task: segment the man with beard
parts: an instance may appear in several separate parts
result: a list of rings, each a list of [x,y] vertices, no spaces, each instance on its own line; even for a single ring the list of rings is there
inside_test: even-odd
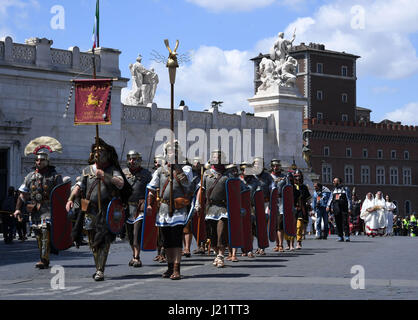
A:
[[[18,219],[22,218],[21,214],[23,204],[28,201],[27,209],[31,212],[32,226],[35,233],[40,254],[40,260],[34,267],[41,269],[48,269],[50,261],[51,243],[50,237],[51,231],[51,214],[50,195],[52,190],[57,186],[63,183],[62,176],[57,173],[54,166],[50,166],[48,154],[55,151],[62,152],[62,146],[58,141],[50,137],[40,137],[31,141],[25,148],[25,155],[32,153],[36,154],[34,171],[30,172],[25,178],[23,183],[18,190],[21,192],[17,202],[14,214]]]
[[[228,178],[225,167],[226,161],[225,154],[220,150],[215,150],[211,152],[211,158],[210,160],[211,168],[204,173],[203,180],[203,184],[198,192],[197,197],[198,200],[195,207],[197,213],[200,209],[201,205],[199,201],[201,192],[205,192],[205,197],[206,203],[205,208],[206,212],[205,217],[206,224],[208,228],[208,236],[215,251],[216,255],[213,265],[219,268],[224,267],[225,250],[228,244],[228,221],[226,187],[225,183]]]
[[[74,199],[81,194],[81,201],[82,211],[85,212],[85,229],[87,230],[89,243],[91,249],[94,257],[96,271],[93,275],[94,281],[103,281],[105,268],[111,242],[115,240],[115,235],[108,228],[106,222],[106,209],[111,201],[115,197],[120,197],[124,202],[131,195],[132,189],[120,167],[117,154],[115,148],[99,138],[97,142],[91,146],[91,152],[89,161],[90,165],[82,170],[81,181],[76,184],[67,202],[66,207],[68,212],[74,207]]]
[[[183,238],[183,228],[187,221],[188,215],[187,207],[190,202],[190,188],[192,180],[192,171],[190,166],[180,164],[182,156],[178,141],[174,139],[173,143],[169,142],[164,145],[164,152],[166,159],[166,164],[158,168],[154,173],[151,181],[148,185],[147,214],[152,214],[152,209],[156,204],[158,195],[161,200],[159,209],[156,219],[156,226],[160,228],[162,236],[163,246],[166,253],[168,268],[163,274],[163,278],[169,278],[173,280],[181,280],[180,267],[182,254]],[[173,176],[172,185],[170,182],[172,171]]]
[[[124,173],[129,183],[132,187],[132,193],[128,200],[128,217],[126,221],[126,229],[130,245],[133,252],[133,256],[128,265],[135,267],[141,267],[142,263],[140,260],[140,249],[142,225],[144,217],[146,186],[151,181],[152,175],[147,169],[141,167],[142,158],[140,153],[134,150],[130,150],[127,155],[127,163],[128,169],[124,170]]]
[[[351,212],[352,205],[350,192],[348,188],[343,186],[340,178],[336,177],[333,181],[334,188],[328,202],[326,210],[334,215],[337,229],[338,239],[339,242],[344,242],[344,234],[345,236],[345,241],[350,243],[350,237],[348,221],[348,216]]]

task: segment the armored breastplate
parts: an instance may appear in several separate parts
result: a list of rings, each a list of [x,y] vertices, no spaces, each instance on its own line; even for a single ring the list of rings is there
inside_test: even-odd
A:
[[[98,188],[99,184],[96,180],[96,176],[93,171],[91,166],[82,171],[86,180],[85,198],[86,198],[90,195],[90,201],[97,204],[98,202]],[[118,190],[113,184],[100,181],[100,194],[101,202],[104,203],[109,202],[114,197],[118,196]],[[112,166],[110,166],[104,170],[105,173],[113,176],[113,172],[115,168]]]
[[[206,197],[210,202],[217,203],[225,202],[226,204],[226,188],[225,183],[228,178],[228,177],[219,173],[215,172],[211,172],[207,174],[206,173],[204,178],[205,180]]]
[[[165,166],[158,169],[160,178],[160,198],[164,200],[169,200],[170,198],[170,184],[169,180],[170,176],[170,172],[168,167]],[[173,198],[184,197],[185,197],[185,193],[189,192],[188,191],[188,188],[184,186],[181,187],[175,178],[173,176]],[[165,191],[164,189],[163,191],[164,187],[165,185]]]
[[[128,181],[132,187],[132,193],[128,201],[131,202],[137,202],[138,200],[145,199],[146,187],[149,182],[151,179],[151,175],[148,170],[145,169],[144,168],[134,174],[130,173],[126,174],[126,177]]]
[[[56,173],[54,170],[50,170],[43,174],[35,171],[29,176],[29,186],[31,200],[37,203],[41,203],[49,200],[51,191],[55,187],[55,183]]]

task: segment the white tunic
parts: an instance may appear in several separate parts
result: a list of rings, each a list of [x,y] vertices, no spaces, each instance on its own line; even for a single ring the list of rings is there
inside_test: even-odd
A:
[[[375,207],[376,205],[375,199],[368,200],[367,196],[362,205],[361,211],[360,218],[364,220],[366,228],[366,234],[374,236],[379,234],[381,227],[380,218],[383,213],[384,216],[384,209],[375,210],[371,211],[371,209]]]

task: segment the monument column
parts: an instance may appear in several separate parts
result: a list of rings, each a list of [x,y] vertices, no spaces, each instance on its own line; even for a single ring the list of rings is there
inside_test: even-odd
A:
[[[294,159],[298,168],[308,168],[302,156],[303,140],[302,133],[303,111],[307,103],[307,99],[302,96],[296,87],[290,87],[282,86],[278,84],[273,84],[268,90],[260,91],[253,97],[248,99],[249,103],[254,109],[254,115],[267,118],[271,115],[273,116],[274,126],[279,152],[279,159],[284,163],[292,164]]]

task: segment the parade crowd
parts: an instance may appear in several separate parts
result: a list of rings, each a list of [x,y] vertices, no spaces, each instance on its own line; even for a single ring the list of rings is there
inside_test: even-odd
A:
[[[154,157],[153,173],[142,167],[142,155],[134,149],[126,154],[126,168],[122,170],[115,148],[99,138],[91,147],[88,163],[72,186],[65,208],[72,225],[71,242],[77,248],[85,243],[86,236],[97,268],[92,278],[97,281],[104,281],[104,272],[110,247],[117,237],[127,237],[132,251],[132,258],[127,265],[137,268],[143,266],[140,259],[141,245],[152,238],[158,255],[153,260],[168,265],[162,277],[177,280],[181,279],[181,259],[191,257],[190,247],[194,237],[197,244],[194,254],[214,253],[215,257],[212,263],[217,268],[225,267],[225,261],[238,262],[238,254],[251,258],[257,255],[266,255],[265,250],[269,245],[268,240],[277,242],[273,252],[301,250],[306,234],[314,234],[316,239],[327,239],[329,234],[336,234],[339,242],[350,242],[350,235],[365,234],[370,237],[381,236],[405,235],[416,236],[416,214],[401,219],[396,213],[396,207],[388,195],[367,193],[365,200],[358,199],[357,194],[342,184],[341,178],[334,178],[332,190],[315,181],[313,194],[305,184],[302,171],[296,168],[285,173],[278,158],[270,161],[270,169],[266,170],[263,158],[255,158],[253,163],[226,164],[225,154],[219,150],[212,150],[209,162],[205,164],[198,158],[180,163],[181,151],[177,141],[165,144],[163,155]],[[1,205],[4,242],[11,245],[17,231],[19,240],[24,241],[33,233],[38,245],[40,260],[35,266],[40,269],[48,269],[50,261],[50,254],[57,251],[51,240],[51,191],[71,180],[61,176],[50,163],[49,154],[58,148],[59,143],[51,137],[52,141],[39,141],[26,147],[36,156],[34,170],[27,175],[17,191],[11,186]],[[237,248],[229,244],[238,227],[233,223],[231,213],[236,207],[235,199],[239,199],[238,209],[242,216],[249,215],[249,228],[242,225],[244,244]],[[109,222],[103,208],[109,208],[116,197],[123,203],[125,217],[118,232],[109,227],[109,223],[120,223],[115,215],[114,221]],[[155,217],[155,222],[151,227],[144,223],[145,217]],[[155,226],[157,231],[155,239],[150,236]]]

